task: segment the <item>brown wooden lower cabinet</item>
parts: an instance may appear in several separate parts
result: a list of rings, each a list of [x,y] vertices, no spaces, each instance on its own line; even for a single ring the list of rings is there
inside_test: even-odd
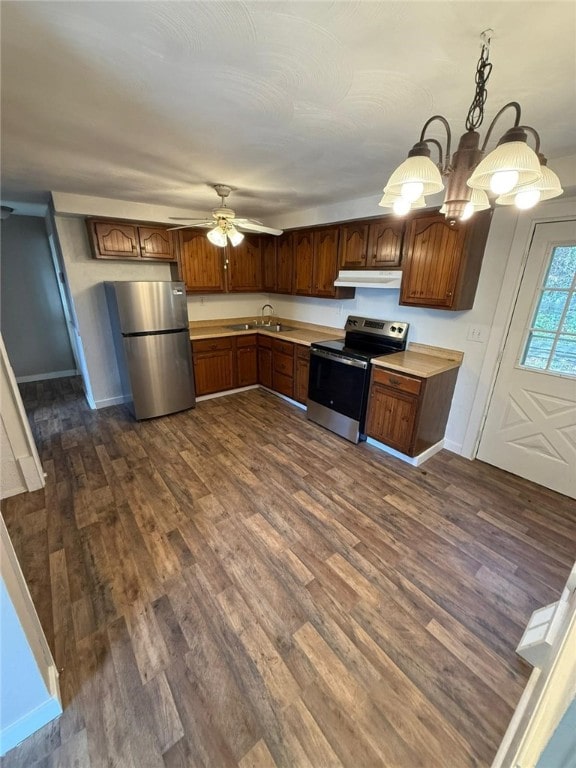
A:
[[[241,336],[236,338],[236,357],[237,379],[237,386],[241,387],[258,384],[258,354],[257,335],[253,335]]]
[[[276,391],[290,398],[294,396],[294,343],[276,339],[272,339],[272,388]]]
[[[367,435],[411,457],[418,455],[443,439],[458,372],[457,368],[452,369],[428,378],[410,376],[379,367],[373,367],[372,374],[366,424]]]
[[[308,392],[309,368],[310,348],[296,343],[295,348],[294,388],[294,399],[301,403],[306,404]]]
[[[192,343],[193,366],[196,392],[197,396],[213,393],[234,388],[235,384],[235,348],[233,337],[222,337],[218,338],[199,340]]]
[[[309,366],[309,347],[263,335],[249,334],[248,335],[223,337],[193,341],[192,348],[196,392],[198,396],[210,394],[235,388],[259,384],[303,403],[307,401]]]
[[[258,335],[258,383],[268,388],[272,389],[272,338]]]

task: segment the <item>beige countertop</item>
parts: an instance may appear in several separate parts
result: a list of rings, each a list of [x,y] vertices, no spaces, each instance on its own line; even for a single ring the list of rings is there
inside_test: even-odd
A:
[[[242,336],[257,333],[303,345],[308,346],[315,342],[344,337],[344,330],[305,323],[293,320],[287,320],[275,317],[274,321],[288,326],[294,330],[278,332],[267,330],[265,325],[241,331],[232,330],[227,326],[255,322],[255,318],[233,318],[225,320],[207,321],[191,321],[189,324],[191,341],[226,336]]]
[[[461,366],[464,354],[459,351],[415,343],[410,343],[406,351],[372,359],[372,363],[377,366],[425,378],[430,377]]]
[[[245,330],[233,330],[228,326],[256,322],[260,318],[245,317],[206,321],[191,321],[189,324],[191,341],[226,336],[243,336],[257,333],[307,346],[315,342],[344,338],[344,330],[325,326],[316,325],[288,319],[274,318],[276,322],[287,325],[294,330],[277,332],[268,330],[262,325]],[[406,351],[372,359],[372,363],[377,366],[425,378],[433,376],[461,365],[463,352],[410,342]]]

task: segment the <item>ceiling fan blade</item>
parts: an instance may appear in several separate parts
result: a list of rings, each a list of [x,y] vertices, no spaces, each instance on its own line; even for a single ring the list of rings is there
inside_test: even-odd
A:
[[[249,231],[266,233],[278,236],[283,234],[283,230],[271,228],[255,222],[250,220],[234,219],[234,225],[240,229]]]
[[[213,227],[216,223],[213,221],[202,221],[202,222],[176,226],[174,227],[168,228],[168,231],[172,231],[177,230],[188,228],[206,228]]]
[[[214,218],[208,218],[206,217],[202,218],[180,217],[169,217],[170,220],[181,221],[186,221],[190,223],[195,225],[204,224],[211,224],[215,223]]]

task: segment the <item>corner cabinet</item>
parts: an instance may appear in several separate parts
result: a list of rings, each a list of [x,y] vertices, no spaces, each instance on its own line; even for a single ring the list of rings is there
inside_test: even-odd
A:
[[[391,370],[373,366],[371,378],[366,424],[366,434],[384,444],[389,446],[410,457],[417,456],[443,439],[448,418],[458,372],[458,367],[427,378],[411,376]]]
[[[491,218],[491,210],[476,213],[469,221],[450,224],[443,215],[437,212],[419,215],[407,222],[403,248],[400,304],[450,310],[472,309]]]
[[[400,266],[402,251],[402,243],[405,225],[404,220],[388,216],[379,220],[350,222],[340,226],[339,243],[339,263],[341,269],[394,269]]]
[[[122,259],[156,261],[176,261],[172,244],[172,240],[168,228],[160,225],[142,224],[117,220],[86,219],[86,224],[89,238],[94,258],[102,259]]]

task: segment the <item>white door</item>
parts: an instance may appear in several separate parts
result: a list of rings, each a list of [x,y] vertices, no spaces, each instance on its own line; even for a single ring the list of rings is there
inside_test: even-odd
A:
[[[576,499],[576,221],[540,224],[536,226],[482,434],[477,458]]]

